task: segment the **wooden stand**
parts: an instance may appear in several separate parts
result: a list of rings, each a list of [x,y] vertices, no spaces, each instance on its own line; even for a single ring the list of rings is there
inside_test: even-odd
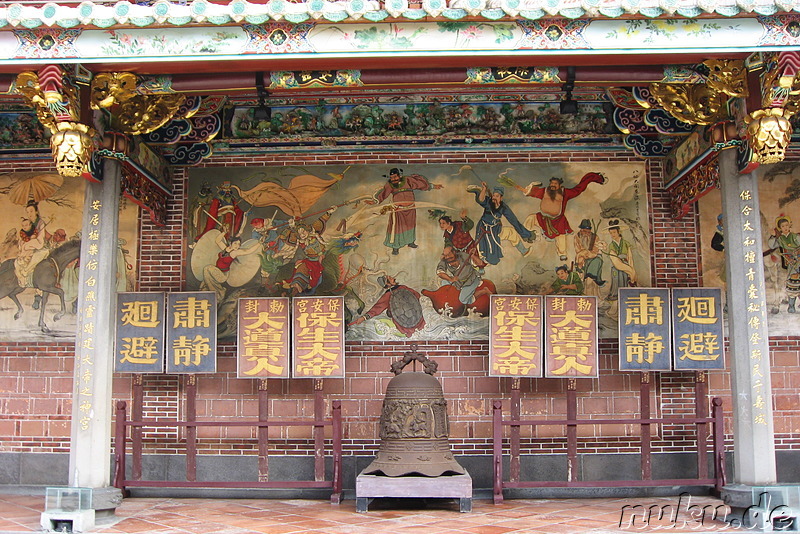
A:
[[[445,475],[436,477],[412,476],[391,477],[379,475],[372,475],[358,474],[356,482],[356,503],[358,512],[366,512],[371,501],[376,498],[446,498],[459,499],[459,512],[472,512],[472,480],[469,474],[449,476]]]

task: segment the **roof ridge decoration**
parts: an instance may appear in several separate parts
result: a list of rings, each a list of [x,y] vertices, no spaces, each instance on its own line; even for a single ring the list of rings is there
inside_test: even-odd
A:
[[[146,5],[123,0],[113,3],[98,0],[81,2],[75,6],[59,5],[56,1],[33,5],[29,3],[4,3],[0,10],[0,28],[8,26],[30,28],[59,26],[64,28],[91,27],[106,28],[119,25],[145,27],[153,25],[184,26],[188,24],[225,25],[245,22],[253,24],[282,20],[299,23],[311,20],[338,22],[365,20],[375,22],[391,19],[418,21],[427,18],[458,20],[469,18],[488,20],[511,18],[534,20],[551,17],[578,18],[614,18],[634,16],[646,18],[669,17],[692,18],[704,15],[719,15],[726,17],[747,14],[767,16],[800,11],[800,0],[467,0],[422,0],[411,5],[408,0],[311,0],[299,1],[273,0],[257,3],[240,0],[218,3],[207,0],[176,1],[158,0]]]

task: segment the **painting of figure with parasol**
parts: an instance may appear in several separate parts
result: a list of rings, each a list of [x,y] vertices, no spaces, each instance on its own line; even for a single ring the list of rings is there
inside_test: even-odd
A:
[[[81,245],[80,238],[85,181],[81,179],[64,179],[60,174],[38,171],[0,174],[0,210],[16,215],[5,219],[6,226],[0,232],[3,237],[0,243],[0,339],[43,339],[74,336],[78,285],[78,263]],[[122,209],[120,217],[120,242],[136,243],[138,208],[132,209]],[[126,284],[135,278],[135,261],[129,248],[123,251],[120,247],[121,258],[117,259],[123,270],[118,289],[129,289]]]

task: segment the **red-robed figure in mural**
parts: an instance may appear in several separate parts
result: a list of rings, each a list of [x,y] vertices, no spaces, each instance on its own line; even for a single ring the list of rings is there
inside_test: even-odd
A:
[[[564,188],[562,178],[552,177],[546,187],[537,182],[532,183],[526,188],[519,186],[515,187],[530,197],[541,199],[540,211],[528,217],[525,223],[526,228],[531,229],[535,226],[539,227],[547,238],[555,240],[557,250],[562,261],[566,260],[566,235],[574,233],[565,214],[568,201],[578,196],[585,191],[590,183],[596,183],[601,184],[605,183],[605,178],[602,174],[591,172],[584,175],[578,184],[570,188]]]
[[[238,236],[241,232],[244,221],[244,212],[239,206],[240,199],[236,193],[237,188],[233,187],[229,181],[225,181],[218,188],[218,192],[208,207],[206,225],[202,232],[198,234],[197,239],[212,229],[219,228],[228,239]]]
[[[407,246],[411,248],[417,248],[416,239],[416,220],[415,191],[426,191],[434,189],[441,189],[443,185],[430,183],[425,177],[415,174],[404,176],[401,170],[397,168],[392,168],[389,173],[388,181],[375,195],[374,199],[370,203],[381,203],[391,196],[393,205],[389,211],[389,218],[384,245],[392,249],[392,254],[397,256],[400,248]]]

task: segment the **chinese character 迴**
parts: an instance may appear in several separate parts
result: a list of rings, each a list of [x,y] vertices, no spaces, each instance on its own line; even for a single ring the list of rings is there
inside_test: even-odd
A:
[[[687,297],[678,299],[678,314],[679,322],[686,321],[697,324],[716,324],[718,320],[716,314],[715,297]]]
[[[122,313],[121,321],[123,325],[128,325],[145,328],[155,328],[161,323],[159,311],[158,301],[132,301],[123,303],[121,311]]]

